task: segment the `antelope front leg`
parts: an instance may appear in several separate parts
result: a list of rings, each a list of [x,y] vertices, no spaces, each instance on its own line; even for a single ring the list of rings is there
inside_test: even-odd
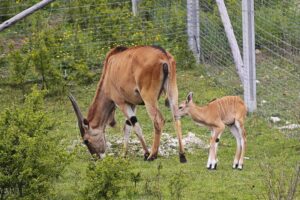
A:
[[[131,130],[132,128],[131,124],[129,120],[126,120],[125,124],[124,125],[123,132],[124,130],[124,158],[127,155],[128,151],[128,142],[131,134]]]
[[[125,155],[127,154],[128,148],[128,143],[132,127],[134,128],[137,136],[140,141],[144,151],[144,157],[145,159],[148,158],[149,154],[150,154],[145,142],[142,132],[142,130],[139,124],[136,115],[135,117],[136,110],[135,106],[131,106],[126,104],[120,104],[118,105],[120,109],[124,114],[127,118],[126,122],[124,126],[124,143]]]
[[[216,169],[217,165],[216,154],[215,155],[216,146],[216,142],[214,138],[215,138],[214,135],[215,135],[214,131],[211,132],[210,145],[209,154],[207,164],[207,169]]]
[[[218,163],[217,156],[217,151],[219,140],[221,135],[224,130],[225,126],[220,126],[222,127],[216,128],[211,132],[210,145],[208,160],[207,165],[207,169],[211,169],[213,170],[217,168],[217,161]]]
[[[238,130],[236,126],[234,125],[233,124],[230,128],[231,133],[233,134],[236,139],[237,147],[236,146],[236,151],[234,159],[232,168],[234,169],[238,168],[239,161],[241,154],[241,138]]]

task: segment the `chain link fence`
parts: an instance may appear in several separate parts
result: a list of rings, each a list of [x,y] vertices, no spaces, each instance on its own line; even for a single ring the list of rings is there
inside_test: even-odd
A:
[[[24,84],[27,80],[46,79],[41,72],[48,67],[54,67],[49,75],[57,77],[58,84],[62,81],[67,81],[66,85],[78,78],[88,79],[86,75],[93,77],[89,71],[97,73],[101,71],[102,61],[109,48],[119,45],[129,46],[142,44],[149,45],[161,45],[175,55],[180,69],[187,69],[197,65],[188,46],[187,23],[187,1],[181,0],[139,1],[137,6],[138,12],[135,17],[132,13],[132,2],[128,0],[124,1],[117,0],[109,1],[104,0],[98,1],[94,0],[84,1],[65,0],[55,2],[0,33],[0,73],[2,80],[11,79],[10,74],[14,75],[16,81],[19,77],[23,78],[20,84]],[[257,113],[286,133],[299,136],[300,112],[300,15],[300,6],[298,1],[269,1],[255,0],[255,16],[257,80]],[[230,88],[231,95],[243,95],[243,89],[238,77],[216,3],[212,1],[200,1],[200,58],[208,76],[213,77],[217,83]],[[239,46],[242,50],[242,11],[241,0],[225,1]],[[38,1],[18,1],[0,0],[0,22],[5,21]],[[36,47],[52,57],[39,58],[44,61],[44,67],[38,67],[28,59],[36,58],[39,53],[35,51]],[[17,67],[16,59],[20,59],[26,65]],[[17,52],[21,56],[16,56],[13,52]],[[34,73],[27,73],[30,68]]]

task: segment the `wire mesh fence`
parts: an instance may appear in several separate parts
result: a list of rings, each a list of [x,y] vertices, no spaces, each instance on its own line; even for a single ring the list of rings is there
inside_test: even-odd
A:
[[[298,38],[300,27],[297,18],[299,15],[299,7],[295,9],[297,3],[291,1],[290,5],[284,4],[288,8],[284,9],[279,8],[275,14],[272,8],[272,3],[267,1],[257,1],[255,10],[256,48],[256,62],[257,78],[256,82],[258,90],[257,92],[258,106],[257,113],[269,121],[282,120],[274,125],[287,133],[299,134],[299,130],[291,128],[296,126],[290,124],[299,124],[300,116],[299,104],[300,80],[299,43]],[[238,84],[239,82],[237,74],[234,67],[228,43],[219,17],[216,11],[217,8],[211,6],[205,1],[200,1],[202,6],[201,19],[201,48],[207,70],[211,76],[215,76],[218,82],[231,88],[233,94],[241,94],[241,89]],[[242,18],[241,1],[236,1],[233,3],[227,3],[228,10],[232,23],[240,48],[242,48]]]
[[[222,95],[243,95],[243,87],[239,79],[215,1],[200,0],[200,24],[201,64],[197,65],[188,45],[186,0],[154,0],[140,1],[137,16],[132,15],[131,0],[62,0],[55,2],[0,33],[0,103],[2,108],[12,102],[22,102],[22,92],[28,90],[30,85],[36,82],[54,92],[62,90],[63,94],[70,89],[76,94],[80,109],[88,106],[95,91],[95,85],[101,71],[103,60],[109,48],[120,45],[128,46],[137,45],[160,45],[175,55],[178,65],[178,81],[180,89],[180,99],[185,97],[187,90],[209,91],[205,94],[195,94],[198,104],[206,103],[213,98]],[[256,114],[270,122],[287,136],[299,139],[300,121],[300,42],[299,5],[297,1],[255,0],[256,57],[257,61],[257,98],[258,108]],[[207,149],[192,148],[197,154],[188,156],[189,164],[183,167],[189,176],[185,180],[193,186],[185,191],[190,198],[201,199],[209,197],[234,199],[240,195],[240,199],[267,199],[267,191],[263,190],[261,181],[272,181],[276,179],[272,170],[280,171],[281,167],[287,170],[297,161],[298,151],[297,140],[282,140],[280,133],[270,133],[270,127],[255,117],[249,117],[247,127],[249,150],[247,157],[246,170],[242,172],[229,171],[235,146],[230,134],[222,136],[219,170],[215,173],[208,173],[204,167],[207,155]],[[71,106],[66,104],[67,98],[64,94],[48,98],[52,101],[46,102],[48,112],[54,116],[58,122],[52,133],[61,140],[59,145],[67,145],[67,150],[77,152],[76,162],[69,167],[66,175],[55,184],[59,189],[57,199],[65,198],[78,198],[79,189],[78,185],[84,186],[80,174],[85,166],[80,166],[91,158],[86,153],[86,148],[81,146],[77,122]],[[240,49],[243,45],[242,30],[242,8],[240,0],[225,1]],[[8,0],[0,0],[0,23],[39,1],[37,0],[16,1]],[[124,120],[123,115],[117,111],[118,128],[113,130],[108,127],[106,136],[118,153],[122,154],[122,131]],[[152,124],[145,110],[139,109],[137,115],[144,131],[146,140],[151,141]],[[198,135],[201,140],[209,142],[209,131],[192,125],[191,119],[182,119],[183,132],[187,126],[190,132],[208,133]],[[171,159],[158,159],[165,162],[163,180],[171,183],[170,174],[176,172],[172,167],[178,168],[172,155]],[[142,152],[138,140],[129,156],[141,160]],[[166,123],[163,129],[176,141],[172,123]],[[162,113],[167,122],[172,122],[172,116],[167,108],[162,107]],[[171,147],[170,141],[164,139],[163,133],[160,148]],[[178,154],[176,143],[172,143],[171,155]],[[143,174],[140,185],[149,183],[149,179]],[[137,161],[135,170],[139,170],[145,165]],[[288,181],[292,180],[282,172],[282,180]],[[79,83],[93,81],[94,84],[84,84],[73,87]],[[2,84],[9,84],[14,86],[2,89]],[[279,180],[278,189],[286,188]],[[278,188],[275,181],[270,187]],[[155,163],[150,166],[152,175]],[[1,96],[5,92],[15,94]],[[144,195],[141,187],[139,195]],[[142,197],[148,197],[149,191]],[[161,156],[168,157],[160,152]],[[270,174],[271,178],[264,177]],[[68,187],[67,182],[71,182]]]
[[[94,0],[86,1],[65,0],[56,2],[11,27],[0,34],[0,50],[1,76],[5,79],[10,72],[6,69],[12,65],[18,66],[10,57],[20,58],[10,52],[18,52],[21,56],[26,67],[32,69],[33,73],[23,70],[24,81],[31,79],[38,79],[42,75],[36,75],[48,66],[55,66],[51,76],[57,76],[58,84],[62,80],[72,81],[77,77],[84,77],[90,70],[99,72],[106,52],[113,46],[123,45],[127,46],[145,44],[154,44],[162,46],[174,54],[178,63],[178,68],[186,69],[195,65],[192,54],[187,45],[186,0],[164,1],[141,1],[138,6],[138,16],[132,16],[131,0],[122,1],[118,0],[108,1],[104,0],[98,1]],[[255,6],[256,53],[257,61],[257,92],[258,106],[257,113],[263,116],[268,120],[272,117],[278,117],[282,119],[277,125],[283,130],[290,130],[286,126],[292,124],[300,124],[300,25],[299,20],[300,10],[298,1],[275,1],[262,1],[256,0]],[[228,43],[215,1],[200,1],[200,27],[201,59],[208,76],[214,77],[218,83],[229,88],[233,95],[242,95],[242,88],[237,75]],[[229,14],[239,46],[242,48],[242,14],[241,1],[234,1],[226,2]],[[32,5],[35,1],[18,1],[0,0],[0,23]],[[38,67],[34,62],[26,61],[29,57],[44,60],[45,67]],[[47,52],[51,57],[38,57],[42,52]],[[293,129],[292,133],[298,133],[300,129]],[[21,77],[15,73],[16,78]],[[41,49],[39,53],[36,48]],[[17,71],[22,71],[21,67]]]

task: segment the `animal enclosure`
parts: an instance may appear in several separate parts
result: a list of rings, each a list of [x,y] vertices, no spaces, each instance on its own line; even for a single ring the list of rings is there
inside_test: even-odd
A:
[[[248,115],[245,123],[247,135],[247,152],[244,159],[245,167],[242,171],[232,170],[232,162],[235,150],[235,141],[226,128],[219,145],[219,165],[217,171],[207,171],[205,166],[207,161],[210,132],[194,125],[191,120],[182,119],[183,142],[196,141],[197,145],[185,145],[188,162],[182,165],[178,160],[178,145],[175,131],[173,127],[171,111],[163,106],[164,102],[159,100],[159,106],[165,121],[158,157],[154,162],[144,162],[142,147],[134,134],[129,138],[127,159],[120,158],[123,152],[123,127],[125,119],[120,112],[116,110],[116,128],[107,128],[107,139],[110,149],[102,162],[93,159],[82,142],[76,119],[67,95],[71,92],[76,98],[78,105],[85,116],[96,90],[106,53],[112,48],[118,46],[159,45],[175,56],[177,64],[177,83],[179,91],[179,101],[184,100],[187,93],[193,90],[197,104],[204,105],[216,98],[231,95],[243,97],[244,89],[239,78],[217,6],[216,1],[199,0],[199,26],[193,29],[199,32],[199,38],[189,38],[188,29],[188,9],[186,0],[83,0],[60,0],[52,3],[6,29],[0,32],[0,199],[121,199],[275,199],[280,197],[295,199],[300,197],[298,187],[299,183],[300,71],[300,12],[298,1],[262,0],[254,0],[256,76],[257,98],[257,111]],[[225,3],[240,50],[243,48],[242,29],[242,0],[226,0]],[[0,24],[38,2],[37,0],[0,0]],[[149,148],[152,141],[152,124],[145,109],[141,106],[136,112]],[[188,44],[189,39],[197,41],[197,61]],[[131,2],[138,2],[134,7]]]
[[[45,8],[1,33],[3,37],[8,34],[8,40],[2,40],[3,53],[0,59],[5,60],[10,46],[22,47],[25,43],[32,47],[38,47],[47,52],[54,54],[55,60],[49,60],[45,65],[53,66],[52,73],[58,73],[53,79],[56,84],[68,82],[77,76],[89,81],[93,75],[90,71],[99,72],[105,53],[111,48],[119,45],[128,46],[143,44],[147,45],[158,44],[169,50],[175,55],[179,68],[187,69],[196,65],[188,46],[187,25],[187,1],[177,0],[172,2],[164,1],[151,2],[141,1],[137,4],[137,16],[133,16],[131,1],[113,1],[108,3],[99,1],[93,1],[82,3],[75,1],[66,1],[62,3],[54,2]],[[290,1],[282,11],[276,2],[268,1],[255,1],[255,26],[257,78],[256,82],[257,90],[257,112],[267,118],[274,116],[282,116],[283,120],[291,124],[299,123],[299,93],[299,25],[297,21],[299,10],[296,1]],[[232,56],[218,10],[215,2],[199,1],[199,40],[197,45],[201,62],[210,73],[223,84],[227,85],[232,90],[232,94],[241,94],[243,88],[239,88],[236,70],[234,69]],[[238,45],[242,49],[242,9],[241,1],[232,1],[226,4]],[[0,19],[3,21],[32,5],[28,2],[13,4],[8,1],[2,1]],[[23,74],[23,82],[34,79],[39,79],[40,77],[30,77]],[[21,53],[28,56],[31,47]],[[35,37],[45,42],[36,42]],[[48,75],[44,74],[42,79],[46,79]],[[22,40],[25,36],[29,41]],[[35,34],[35,29],[41,30]],[[287,102],[287,96],[291,101]]]

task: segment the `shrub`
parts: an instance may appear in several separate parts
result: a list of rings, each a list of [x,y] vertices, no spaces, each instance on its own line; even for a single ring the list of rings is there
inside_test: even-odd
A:
[[[171,176],[170,180],[168,185],[172,199],[176,199],[179,200],[183,198],[184,196],[183,194],[185,189],[187,186],[188,185],[186,179],[186,174],[181,170],[178,172],[177,172]]]
[[[265,186],[265,190],[266,190],[264,195],[267,196],[268,199],[272,200],[285,199],[290,200],[297,199],[297,187],[299,186],[300,178],[300,164],[298,163],[297,163],[294,171],[291,175],[286,169],[282,169],[278,172],[275,167],[268,163],[261,163],[260,166],[261,169],[264,173],[263,179]]]
[[[120,196],[120,192],[122,191],[126,193],[128,189],[127,185],[130,180],[129,163],[124,159],[118,158],[114,158],[109,156],[101,160],[91,161],[87,170],[87,184],[85,189],[83,193],[85,199],[114,199]]]
[[[157,166],[157,170],[155,174],[151,174],[151,176],[144,179],[145,180],[144,189],[144,194],[147,196],[151,196],[155,199],[164,199],[162,188],[162,181],[165,177],[162,173],[162,171],[163,165],[159,162]]]
[[[49,198],[52,185],[51,182],[60,176],[67,162],[67,155],[61,146],[57,145],[59,139],[52,136],[51,131],[54,125],[54,121],[45,111],[43,103],[43,97],[46,92],[39,92],[35,87],[30,94],[26,98],[23,106],[16,106],[6,110],[1,114],[0,121],[0,199],[45,199]]]
[[[23,92],[24,95],[25,93],[25,85],[29,78],[29,74],[33,73],[32,72],[29,64],[29,60],[30,60],[28,55],[23,53],[21,50],[18,50],[11,52],[8,57],[9,65],[11,66],[9,72],[10,70],[10,82],[14,85],[19,86]]]

